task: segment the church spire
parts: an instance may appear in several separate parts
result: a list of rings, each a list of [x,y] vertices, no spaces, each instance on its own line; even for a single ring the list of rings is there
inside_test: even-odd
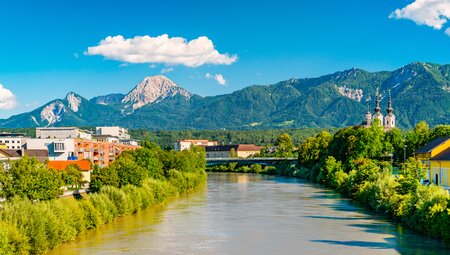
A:
[[[376,95],[375,104],[376,104],[375,109],[375,113],[379,113],[381,111],[379,99],[379,91],[377,87],[376,91]]]
[[[392,100],[391,96],[391,92],[389,89],[388,94],[389,92],[388,106],[387,110],[388,114],[392,114],[393,113]]]

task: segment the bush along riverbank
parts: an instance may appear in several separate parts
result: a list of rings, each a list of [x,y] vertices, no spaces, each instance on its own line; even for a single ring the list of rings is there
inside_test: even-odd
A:
[[[435,238],[441,238],[446,245],[450,245],[450,200],[449,193],[441,187],[433,185],[425,186],[420,184],[420,180],[426,178],[427,174],[421,164],[412,157],[406,160],[406,164],[399,164],[398,174],[393,174],[390,162],[392,155],[385,157],[394,151],[394,156],[401,160],[404,152],[402,134],[397,128],[385,133],[381,127],[374,124],[371,128],[352,127],[341,129],[333,136],[325,132],[305,140],[299,148],[299,167],[287,175],[305,179],[322,184],[335,190],[344,196],[352,198],[363,206],[384,214],[414,230]],[[437,136],[450,135],[450,126],[438,126],[431,130],[424,123],[420,123],[414,130],[406,133],[406,141],[409,147],[410,155],[416,149],[426,144]],[[395,151],[402,152],[401,156],[395,155]]]
[[[109,166],[101,169],[97,168],[93,171],[91,184],[93,192],[78,199],[71,198],[29,199],[31,190],[13,197],[1,204],[0,215],[0,254],[41,254],[64,242],[73,240],[81,233],[112,221],[117,217],[135,213],[150,206],[160,203],[169,198],[194,189],[206,181],[205,164],[205,154],[203,149],[195,148],[181,152],[164,151],[149,143],[145,143],[143,148],[132,152],[125,152]],[[6,170],[0,169],[4,174]]]

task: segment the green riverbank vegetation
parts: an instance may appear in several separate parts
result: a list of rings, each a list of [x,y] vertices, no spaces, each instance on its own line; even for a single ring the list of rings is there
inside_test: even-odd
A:
[[[31,254],[41,254],[64,242],[72,241],[81,233],[112,221],[117,217],[132,214],[150,206],[160,203],[167,199],[195,188],[206,181],[205,164],[205,154],[204,149],[195,147],[190,150],[180,152],[166,151],[151,143],[144,143],[143,148],[130,152],[125,152],[108,167],[94,169],[91,182],[91,193],[76,199],[72,197],[59,198],[64,180],[70,180],[72,184],[76,185],[77,181],[55,171],[47,170],[46,166],[33,159],[26,158],[11,162],[7,168],[0,164],[0,183],[2,187],[2,195],[8,199],[0,205],[0,254],[12,255]]]
[[[385,215],[417,231],[433,237],[443,239],[446,244],[450,245],[450,200],[449,193],[441,187],[432,184],[427,186],[421,185],[420,180],[427,178],[427,174],[421,164],[412,157],[414,151],[437,137],[450,136],[450,126],[437,126],[431,129],[422,121],[414,129],[403,134],[397,128],[385,132],[381,126],[376,124],[369,128],[355,127],[343,128],[333,135],[323,132],[314,137],[306,139],[298,149],[299,157],[299,168],[290,172],[290,176],[297,177],[320,183],[337,191],[343,195],[352,198],[362,205]],[[393,175],[391,161],[399,167],[398,173]],[[407,162],[402,163],[405,157]]]

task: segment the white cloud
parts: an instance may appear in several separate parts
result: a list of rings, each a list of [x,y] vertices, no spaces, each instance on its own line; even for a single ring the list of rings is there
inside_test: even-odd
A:
[[[79,58],[79,54],[78,53],[74,53],[74,58],[77,59]]]
[[[99,42],[98,46],[89,47],[84,55],[100,55],[106,57],[104,58],[131,63],[161,63],[175,65],[179,64],[191,67],[198,67],[205,64],[224,65],[229,65],[233,63],[237,60],[237,55],[221,54],[215,48],[212,41],[208,37],[204,36],[188,41],[184,38],[180,37],[175,37],[169,38],[168,34],[164,34],[156,37],[144,36],[137,36],[127,39],[120,35],[116,36],[109,36]]]
[[[149,67],[153,69],[157,67],[157,65],[155,64],[151,64]]]
[[[17,103],[15,95],[9,90],[5,88],[4,88],[2,84],[0,84],[0,110],[12,109],[13,108],[17,106]]]
[[[221,85],[226,85],[226,81],[222,74],[217,74],[213,75],[209,73],[206,73],[205,76],[205,78],[209,79],[212,78],[215,80],[216,80],[217,83]]]
[[[420,25],[426,25],[432,27],[437,30],[440,30],[447,22],[450,17],[450,0],[415,0],[414,2],[401,9],[397,9],[390,14],[389,18],[402,19],[409,19],[415,22]]]
[[[168,73],[173,71],[175,69],[172,67],[167,67],[169,68],[164,68],[161,70],[161,74],[163,74]]]

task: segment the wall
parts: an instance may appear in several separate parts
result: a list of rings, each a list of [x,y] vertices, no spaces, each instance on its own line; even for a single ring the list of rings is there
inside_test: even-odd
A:
[[[75,152],[75,144],[74,139],[28,139],[27,141],[26,148],[29,149],[47,149],[49,153],[49,160],[62,161],[68,160],[68,157],[71,156],[76,155]],[[64,142],[65,146],[65,149],[61,152],[55,152],[54,149],[54,143],[56,142]]]
[[[430,181],[435,184],[436,184],[436,175],[437,173],[439,179],[437,184],[440,185],[449,187],[450,186],[450,182],[449,178],[450,174],[450,161],[439,161],[431,160],[430,163],[431,168],[430,173]]]

